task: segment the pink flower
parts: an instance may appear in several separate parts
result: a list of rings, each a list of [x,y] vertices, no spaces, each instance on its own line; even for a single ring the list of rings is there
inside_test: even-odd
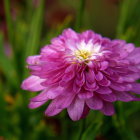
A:
[[[140,84],[135,82],[140,78],[140,48],[135,48],[133,44],[129,43],[128,44],[122,40],[111,40],[107,38],[101,36],[97,34],[90,30],[80,33],[76,33],[71,29],[67,29],[59,36],[51,40],[51,44],[44,47],[41,51],[40,55],[33,56],[29,56],[27,59],[28,67],[31,71],[31,76],[23,81],[22,86],[23,90],[36,91],[41,91],[41,93],[35,97],[30,100],[29,107],[33,109],[39,107],[44,104],[49,100],[51,100],[51,102],[44,113],[49,116],[53,116],[59,113],[66,108],[71,119],[75,121],[80,119],[86,116],[90,109],[95,110],[99,110],[104,114],[109,116],[114,114],[114,110],[113,103],[116,101],[121,101],[126,102],[139,100],[133,93],[140,94]]]

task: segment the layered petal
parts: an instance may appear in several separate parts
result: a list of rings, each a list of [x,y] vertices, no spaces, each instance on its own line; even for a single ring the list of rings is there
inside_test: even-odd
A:
[[[43,104],[47,102],[47,101],[36,102],[32,101],[31,101],[28,106],[29,106],[30,109],[34,109],[39,107],[43,105]]]
[[[45,89],[45,87],[40,84],[45,81],[43,80],[45,79],[40,79],[39,77],[35,76],[31,76],[29,77],[22,82],[21,88],[25,90],[34,91],[39,91]]]
[[[81,99],[77,98],[75,98],[75,99],[67,109],[69,115],[72,120],[75,121],[79,120],[81,118],[84,111],[84,107],[85,101]]]
[[[133,83],[132,86],[131,92],[133,92],[139,94],[140,94],[140,83]]]
[[[134,96],[133,96],[130,94],[126,92],[118,92],[115,94],[117,98],[117,100],[125,102],[133,101],[135,99]]]
[[[95,96],[91,98],[87,100],[86,99],[86,103],[90,109],[97,110],[101,109],[103,107],[103,103],[102,99],[101,99],[97,96]]]
[[[103,114],[109,116],[110,116],[114,114],[115,112],[113,104],[109,102],[104,102],[103,109],[102,107],[101,112],[105,113]]]

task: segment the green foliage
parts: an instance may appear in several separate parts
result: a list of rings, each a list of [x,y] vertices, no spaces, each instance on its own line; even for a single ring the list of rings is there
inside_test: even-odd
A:
[[[140,35],[140,1],[138,0],[123,0],[122,4],[121,2],[120,11],[120,17],[119,19],[117,33],[117,37],[125,40],[129,42],[133,42],[137,45],[140,45],[140,39],[139,41]]]
[[[97,115],[95,120],[91,120],[93,121],[89,124],[90,125],[86,127],[86,130],[84,130],[82,136],[81,135],[81,140],[87,140],[85,139],[91,140],[95,139],[100,130],[103,123],[103,117],[100,113],[98,116]]]

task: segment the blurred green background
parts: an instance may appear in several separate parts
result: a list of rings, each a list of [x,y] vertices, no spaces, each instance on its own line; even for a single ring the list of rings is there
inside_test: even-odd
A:
[[[115,103],[116,113],[113,117],[107,117],[96,111],[90,111],[90,113],[86,119],[74,122],[70,119],[65,111],[54,117],[50,117],[44,116],[44,110],[47,105],[45,105],[38,109],[32,110],[28,108],[29,99],[37,94],[24,91],[20,88],[22,80],[28,76],[29,72],[26,68],[26,63],[25,61],[27,56],[37,54],[42,46],[49,43],[50,39],[58,35],[66,28],[70,27],[79,32],[89,29],[108,37],[113,38],[123,39],[129,42],[135,43],[136,47],[140,46],[140,0],[1,0],[0,3],[0,140],[119,140],[140,140],[140,102],[123,103],[119,102]]]

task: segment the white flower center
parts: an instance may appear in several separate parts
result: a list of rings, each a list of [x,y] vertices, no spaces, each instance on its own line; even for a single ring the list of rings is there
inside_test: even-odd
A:
[[[100,48],[101,50],[101,46],[98,44],[93,44],[91,39],[88,43],[85,43],[85,41],[81,41],[78,45],[77,43],[77,48],[74,52],[74,54],[77,60],[78,59],[80,61],[84,61],[93,60],[97,58],[97,56],[101,56],[102,54]]]

